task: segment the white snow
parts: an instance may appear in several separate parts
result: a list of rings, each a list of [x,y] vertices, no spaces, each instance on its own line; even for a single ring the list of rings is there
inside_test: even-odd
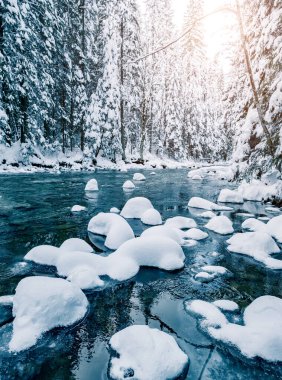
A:
[[[150,209],[149,209],[142,214],[141,220],[143,224],[154,226],[163,224],[162,223],[162,218],[160,214],[156,209],[152,208]]]
[[[97,191],[99,190],[97,181],[96,179],[92,179],[88,181],[85,187],[85,191]]]
[[[208,302],[200,300],[195,300],[191,301],[188,301],[184,303],[185,307],[186,311],[187,311],[198,316],[202,318],[204,318],[201,324],[202,327],[210,326],[217,327],[217,328],[226,325],[228,322],[226,318],[223,314],[219,309],[218,307]]]
[[[10,351],[20,351],[29,348],[35,344],[42,334],[56,327],[67,326],[71,325],[82,319],[85,315],[87,311],[88,303],[87,299],[81,290],[76,286],[65,280],[56,278],[44,277],[27,277],[20,281],[16,289],[13,305],[13,315],[15,318],[13,322],[13,333],[12,338],[9,344]]]
[[[181,375],[188,363],[188,357],[179,347],[173,337],[168,334],[157,329],[151,328],[145,325],[134,325],[117,332],[110,340],[110,346],[119,356],[111,358],[110,365],[110,377],[117,380],[128,378],[127,371],[133,372],[131,378],[142,380],[164,380],[177,378]]]
[[[46,265],[55,266],[59,257],[64,251],[59,248],[53,246],[47,245],[41,245],[33,248],[25,255],[24,259],[27,260],[32,261],[39,264]]]
[[[280,243],[282,243],[282,215],[281,215],[274,217],[267,222],[269,223],[266,224],[259,220],[252,218],[245,220],[242,225],[242,228],[257,232],[263,232],[268,234],[274,238]]]
[[[60,247],[60,249],[62,249],[66,251],[76,251],[89,252],[93,252],[93,249],[88,243],[81,239],[77,238],[71,238],[66,240],[65,240]]]
[[[221,216],[216,216],[211,219],[205,226],[206,228],[219,234],[225,235],[226,234],[230,234],[234,232],[233,224],[229,218],[223,215],[219,215]]]
[[[0,304],[5,305],[9,305],[13,304],[14,295],[13,297],[13,295],[7,295],[5,296],[0,296]]]
[[[134,183],[132,181],[128,180],[125,182],[124,181],[123,188],[124,189],[134,189],[135,187]]]
[[[147,229],[140,235],[146,237],[152,236],[150,237],[153,237],[159,236],[160,237],[166,237],[171,239],[175,241],[180,245],[184,244],[183,243],[183,239],[182,239],[178,230],[174,228],[171,228],[165,225],[161,225],[163,226],[155,226]]]
[[[120,214],[122,216],[125,218],[131,219],[141,219],[141,218],[145,211],[154,208],[152,204],[149,199],[142,197],[136,197],[128,200],[124,206]]]
[[[215,275],[202,271],[200,272],[195,275],[195,279],[202,282],[208,282],[214,279],[215,277]]]
[[[78,212],[85,211],[86,209],[86,207],[79,205],[75,205],[71,208],[71,212]]]
[[[120,212],[120,210],[118,208],[114,207],[113,206],[110,210],[111,213],[119,214]]]
[[[133,180],[138,181],[142,181],[146,180],[146,177],[141,173],[135,173],[133,176]]]
[[[210,211],[206,211],[198,215],[201,216],[199,217],[206,218],[210,219],[216,216],[216,214],[214,212]]]
[[[206,272],[218,275],[223,275],[227,273],[228,271],[225,267],[221,266],[207,265],[206,265],[201,268],[201,269]]]
[[[186,232],[185,235],[187,238],[192,239],[197,241],[205,239],[209,236],[208,233],[205,232],[197,228],[192,228]]]
[[[104,285],[104,281],[101,280],[94,269],[92,267],[85,265],[75,267],[72,271],[71,270],[67,278],[67,280],[73,283],[79,287],[81,289],[91,289],[102,286]]]
[[[270,256],[273,253],[279,253],[280,249],[270,235],[266,233],[262,232],[247,232],[245,233],[238,233],[232,236],[227,242],[229,245],[227,249],[232,252],[240,253],[246,255],[253,257],[254,259],[263,263],[270,269],[282,269],[282,260],[275,259]]]
[[[92,232],[92,233],[101,235],[106,236],[105,245],[107,247],[110,249],[116,249],[120,247],[125,241],[132,239],[135,237],[133,230],[125,219],[119,215],[112,213],[99,213],[91,219],[88,225],[88,231]]]
[[[202,180],[203,179],[202,176],[199,175],[199,174],[195,174],[191,177],[189,177],[193,180]]]
[[[272,296],[267,295],[258,298],[251,303],[244,311],[244,326],[231,323],[226,324],[217,329],[210,327],[208,329],[208,333],[214,338],[228,345],[234,346],[238,348],[245,357],[252,358],[259,357],[271,362],[282,362],[282,299]]]
[[[218,202],[227,203],[240,203],[238,204],[244,203],[244,200],[242,196],[238,191],[227,189],[222,189],[220,192],[218,199]]]
[[[261,201],[265,199],[267,199],[275,195],[277,191],[276,186],[277,185],[272,185],[270,186],[266,185],[262,182],[257,180],[253,180],[252,183],[246,183],[245,181],[239,186],[238,191],[242,196],[244,200],[253,201]]]
[[[223,300],[217,300],[212,303],[220,309],[224,311],[237,311],[239,308],[238,304],[233,301],[227,300]]]
[[[165,226],[173,228],[182,229],[188,229],[197,227],[197,223],[193,219],[185,217],[180,216],[176,216],[168,219],[165,222]]]
[[[198,197],[192,197],[189,202],[188,205],[188,207],[203,209],[205,209],[209,211],[228,211],[232,210],[232,208],[224,206],[218,205],[205,199]]]

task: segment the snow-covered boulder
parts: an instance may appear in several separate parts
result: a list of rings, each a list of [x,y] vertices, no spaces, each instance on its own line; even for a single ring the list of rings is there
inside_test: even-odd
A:
[[[145,181],[146,179],[146,177],[141,173],[135,173],[133,176],[133,180],[138,181]]]
[[[111,213],[119,214],[120,212],[120,210],[118,208],[114,207],[113,206],[110,210]]]
[[[195,280],[202,282],[209,282],[213,280],[216,276],[207,272],[202,271],[198,273],[195,276]]]
[[[65,240],[59,248],[65,251],[76,251],[89,252],[93,252],[93,249],[88,243],[81,239],[77,238],[72,238]]]
[[[280,243],[282,243],[282,215],[279,215],[269,220],[267,224],[263,223],[263,221],[258,220],[254,218],[250,218],[246,220],[242,223],[242,228],[252,231],[259,232],[263,232],[268,234],[274,238]]]
[[[223,311],[227,311],[232,312],[239,310],[239,308],[238,304],[233,301],[227,300],[220,299],[222,300],[217,300],[213,302],[213,304]]]
[[[185,233],[186,238],[195,240],[197,241],[205,239],[208,237],[208,233],[205,232],[197,228],[192,228]]]
[[[183,243],[183,239],[182,239],[180,234],[177,229],[168,227],[169,226],[162,225],[160,226],[156,226],[146,229],[141,235],[141,236],[146,237],[164,237],[169,238],[175,241],[180,245],[184,244]]]
[[[203,179],[201,175],[197,174],[195,174],[190,178],[193,180],[202,180]]]
[[[32,261],[38,264],[44,265],[55,266],[58,259],[62,253],[62,249],[49,245],[41,245],[33,248],[26,254],[24,258],[25,260]]]
[[[227,242],[229,245],[227,249],[232,252],[239,253],[253,257],[254,259],[263,263],[271,269],[282,269],[282,260],[275,259],[270,256],[273,253],[279,253],[280,249],[270,235],[266,233],[262,232],[248,232],[244,233],[238,233],[232,236]]]
[[[92,267],[85,265],[80,265],[82,266],[77,266],[72,270],[70,272],[67,278],[67,280],[73,283],[79,287],[81,289],[92,289],[98,287],[100,287],[104,285],[104,281],[101,280],[94,269]]]
[[[206,272],[217,275],[225,275],[229,272],[225,267],[221,266],[210,265],[206,265],[201,268],[201,269]]]
[[[233,233],[234,231],[233,225],[231,221],[228,217],[221,215],[220,216],[216,216],[211,219],[205,226],[206,228],[219,234],[220,234],[224,235]]]
[[[142,215],[148,210],[154,208],[152,204],[149,199],[142,197],[136,197],[129,199],[124,206],[120,214],[122,216],[125,218],[132,219],[141,219]]]
[[[224,206],[218,205],[205,199],[198,197],[192,197],[188,203],[188,207],[203,209],[210,211],[228,211],[232,210],[232,208]]]
[[[86,210],[86,207],[78,205],[74,205],[71,209],[71,212],[75,213],[77,212],[81,212]]]
[[[133,182],[129,180],[125,181],[122,187],[124,188],[122,189],[130,190],[135,188],[135,186]]]
[[[223,326],[227,324],[228,322],[226,318],[222,312],[221,312],[217,306],[208,302],[200,300],[194,300],[192,301],[187,301],[184,303],[185,309],[188,312],[195,315],[203,319],[201,326],[204,327],[210,326],[218,328]]]
[[[110,378],[119,380],[128,378],[132,378],[140,380],[164,380],[177,378],[182,374],[188,365],[188,357],[179,347],[173,337],[168,334],[157,329],[151,328],[145,325],[135,325],[126,328],[113,335],[110,341],[110,346],[118,355],[118,357],[112,357],[110,363]]]
[[[125,241],[135,238],[134,233],[132,229],[128,223],[124,218],[119,215],[112,213],[100,213],[91,219],[88,225],[88,231],[92,232],[92,233],[101,235],[106,236],[105,246],[110,249],[118,249]]]
[[[141,219],[142,223],[153,226],[161,225],[162,223],[162,218],[160,214],[156,209],[152,208],[150,209],[149,209],[142,214]]]
[[[282,362],[282,299],[272,296],[267,295],[258,298],[255,300],[245,309],[243,317],[244,321],[244,326],[231,323],[226,324],[217,329],[210,327],[208,329],[208,333],[215,339],[230,346],[234,346],[238,348],[242,354],[248,358],[254,358],[259,357],[267,361],[274,362]]]
[[[210,219],[216,216],[216,214],[214,212],[210,211],[206,211],[198,215],[201,216],[199,217]]]
[[[252,183],[248,183],[244,182],[239,186],[238,191],[242,196],[244,200],[253,201],[261,201],[265,199],[267,199],[275,195],[277,191],[276,187],[275,185],[269,186],[266,185],[262,182],[254,179]]]
[[[227,189],[222,189],[220,192],[218,199],[218,202],[225,203],[240,203],[238,204],[244,203],[244,200],[242,196],[238,191]]]
[[[185,256],[180,245],[173,240],[172,239],[158,236],[154,237],[149,237],[143,236],[125,242],[118,250],[111,254],[109,258],[110,262],[108,269],[108,274],[111,278],[122,281],[132,277],[136,275],[142,266],[153,267],[169,271],[180,269],[184,267]]]
[[[193,219],[185,217],[180,216],[176,216],[168,219],[165,221],[165,226],[172,228],[183,229],[197,228],[197,223]]]
[[[253,231],[253,232],[262,231],[266,232],[266,224],[259,220],[254,218],[247,218],[242,224],[242,228],[246,230]]]
[[[88,181],[85,187],[85,191],[97,191],[99,190],[98,185],[98,183],[96,179],[92,179]]]
[[[13,322],[13,333],[12,338],[9,344],[10,351],[19,351],[27,349],[33,346],[41,336],[44,333],[56,327],[69,326],[77,322],[83,318],[87,312],[88,302],[83,292],[75,285],[65,280],[56,278],[44,277],[27,277],[20,281],[16,289],[13,305],[13,315],[15,318]]]

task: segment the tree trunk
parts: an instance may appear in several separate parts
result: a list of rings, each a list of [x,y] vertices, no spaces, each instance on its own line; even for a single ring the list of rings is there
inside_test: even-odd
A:
[[[124,21],[122,17],[121,24],[121,42],[120,63],[120,73],[121,87],[120,108],[120,113],[121,131],[121,135],[122,155],[122,160],[124,161],[126,160],[126,156],[125,152],[126,146],[125,125],[124,124],[124,98],[123,100],[124,94],[123,95],[124,87],[123,89],[124,83]]]

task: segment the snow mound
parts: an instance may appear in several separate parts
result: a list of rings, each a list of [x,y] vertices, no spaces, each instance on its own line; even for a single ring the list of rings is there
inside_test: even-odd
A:
[[[213,304],[223,311],[227,311],[231,312],[239,310],[239,308],[238,304],[233,301],[227,300],[217,300],[213,302]]]
[[[88,181],[85,187],[85,191],[97,191],[99,190],[97,181],[96,179],[92,179]]]
[[[76,251],[89,252],[93,252],[93,249],[88,243],[81,239],[77,238],[70,238],[63,242],[60,248],[66,251]]]
[[[143,236],[126,242],[116,251],[109,256],[110,264],[108,268],[108,274],[111,278],[122,281],[132,277],[136,275],[142,266],[153,267],[169,271],[180,269],[184,267],[185,256],[180,245],[170,238],[155,236],[157,237],[149,237]]]
[[[134,189],[135,187],[134,183],[132,181],[128,180],[125,182],[124,181],[123,187],[122,185],[123,189]]]
[[[189,202],[188,205],[188,207],[203,209],[210,211],[229,211],[233,209],[225,206],[218,205],[205,199],[198,197],[192,197]]]
[[[200,300],[195,300],[191,301],[187,301],[184,303],[185,309],[188,313],[194,314],[203,319],[204,320],[200,323],[203,328],[212,326],[217,328],[226,325],[228,322],[226,318],[222,312],[220,311],[218,307],[208,302]]]
[[[231,220],[227,217],[222,215],[220,216],[216,216],[211,219],[205,226],[208,229],[222,235],[230,234],[234,232],[234,229]]]
[[[19,351],[27,349],[31,347],[35,344],[42,334],[56,327],[68,326],[77,322],[83,318],[87,311],[88,303],[87,299],[81,290],[76,286],[65,280],[61,279],[46,277],[27,277],[18,284],[14,298],[13,307],[13,315],[15,318],[13,322],[13,333],[12,338],[9,344],[10,351]]]
[[[152,204],[149,199],[142,197],[136,197],[128,200],[124,206],[120,214],[122,216],[125,218],[132,219],[141,219],[142,215],[148,210],[154,208]]]
[[[195,174],[191,177],[189,177],[193,180],[202,180],[203,179],[202,176],[199,175],[199,174]]]
[[[202,271],[198,273],[195,276],[195,280],[202,282],[208,282],[212,281],[215,277],[215,275],[205,272]]]
[[[120,212],[120,210],[118,208],[114,207],[113,206],[110,210],[111,213],[119,214]]]
[[[119,380],[128,378],[132,378],[140,380],[160,380],[173,379],[179,377],[184,371],[188,364],[188,357],[179,347],[173,337],[168,334],[157,329],[151,328],[145,325],[135,325],[126,328],[113,335],[110,341],[110,346],[119,356],[111,358],[110,365],[110,374],[111,378]]]
[[[178,233],[177,229],[171,228],[164,225],[162,226],[156,226],[146,229],[141,235],[141,236],[146,237],[157,237],[155,236],[162,237],[166,237],[171,239],[175,241],[180,245],[184,244],[183,243],[182,239],[179,232]]]
[[[142,214],[141,220],[143,224],[154,226],[163,224],[162,223],[162,218],[160,214],[156,209],[152,208],[153,209],[149,209]]]
[[[263,182],[254,179],[252,183],[248,183],[244,182],[239,186],[238,191],[240,193],[244,200],[253,201],[261,201],[265,199],[267,199],[275,195],[277,191],[276,186],[276,185],[269,186],[264,184]]]
[[[105,245],[107,247],[110,249],[118,249],[125,241],[135,238],[134,233],[132,229],[126,220],[119,215],[112,213],[100,213],[91,219],[88,225],[88,231],[92,232],[92,233],[101,235],[106,236]]]
[[[141,173],[135,173],[133,176],[133,180],[138,181],[142,181],[146,180],[146,177]]]
[[[224,275],[228,273],[228,271],[225,267],[221,266],[206,265],[201,268],[203,271],[217,275]]]
[[[222,189],[220,192],[218,199],[218,202],[225,203],[240,203],[238,204],[244,203],[244,200],[242,196],[238,191],[227,189]]]
[[[197,241],[205,239],[209,236],[208,233],[205,232],[201,230],[196,228],[193,228],[189,230],[185,233],[186,238],[192,239]]]
[[[201,213],[199,216],[203,218],[207,218],[210,219],[216,216],[217,215],[213,212],[211,211],[208,211]]]
[[[227,242],[229,245],[227,249],[232,252],[239,253],[253,257],[256,260],[265,264],[268,268],[273,269],[282,269],[282,260],[275,259],[270,256],[273,253],[279,253],[280,249],[270,235],[266,233],[262,232],[247,232],[245,233],[238,233],[232,236]]]
[[[188,229],[197,227],[197,224],[193,219],[185,217],[179,216],[175,216],[177,217],[173,217],[166,220],[165,225],[165,226],[173,228],[182,229]]]
[[[252,218],[250,218],[244,221],[242,225],[242,228],[257,232],[263,232],[268,234],[274,238],[280,243],[282,243],[282,215],[279,215],[269,220],[267,224],[266,224],[259,220]]]
[[[101,280],[94,269],[92,267],[84,265],[83,265],[75,267],[72,271],[71,270],[67,278],[67,280],[73,283],[79,287],[81,289],[92,289],[98,287],[100,287],[104,285],[104,281]]]
[[[43,265],[56,266],[56,263],[63,251],[59,248],[53,246],[47,245],[41,245],[31,249],[24,257],[25,260],[32,261],[39,264]]]
[[[244,326],[231,323],[226,324],[217,329],[210,327],[207,332],[214,338],[228,345],[237,347],[243,355],[249,358],[259,357],[267,361],[274,362],[282,362],[282,299],[272,296],[267,295],[258,298],[251,303],[244,311]]]
[[[78,212],[85,211],[86,209],[86,207],[78,205],[74,205],[71,209],[71,212],[75,212],[73,213]]]

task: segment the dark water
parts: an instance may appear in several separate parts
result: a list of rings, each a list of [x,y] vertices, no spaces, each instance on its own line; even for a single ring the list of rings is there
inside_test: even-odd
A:
[[[282,275],[278,272],[267,270],[254,260],[226,251],[226,238],[210,232],[209,237],[192,248],[185,248],[186,264],[184,269],[176,273],[168,273],[155,269],[143,268],[135,278],[120,284],[108,283],[105,289],[86,293],[90,304],[89,314],[80,324],[71,328],[56,329],[48,333],[30,350],[17,354],[10,354],[3,348],[11,333],[11,307],[0,306],[0,380],[17,379],[73,379],[92,380],[107,379],[109,356],[108,341],[115,332],[133,324],[149,324],[173,335],[180,346],[191,357],[187,379],[280,379],[278,366],[271,367],[260,361],[246,361],[236,352],[217,345],[198,330],[196,320],[184,311],[183,300],[201,298],[210,301],[223,298],[233,300],[243,307],[259,296],[267,294],[282,297]],[[177,215],[193,217],[201,227],[208,221],[187,210],[187,202],[193,196],[199,196],[215,201],[221,188],[231,185],[223,181],[208,179],[201,181],[187,180],[187,170],[162,170],[151,176],[149,171],[144,172],[147,178],[146,182],[140,183],[132,193],[125,193],[122,189],[123,181],[132,178],[133,172],[100,171],[94,174],[84,173],[0,175],[0,295],[13,294],[18,282],[27,275],[56,275],[52,268],[45,268],[31,264],[23,265],[23,256],[34,246],[44,244],[60,245],[66,238],[79,237],[89,241],[86,227],[91,217],[101,211],[108,211],[113,206],[121,208],[131,196],[147,196],[165,218]],[[221,265],[226,267],[235,275],[231,278],[218,278],[209,283],[202,284],[194,280],[195,273],[205,264]],[[262,204],[247,201],[243,206],[235,206],[235,210],[266,216]],[[85,183],[94,176],[99,182],[100,191],[91,198],[87,198],[84,191]],[[87,211],[72,216],[70,209],[74,204],[87,205]],[[238,232],[244,218],[231,211],[228,216],[232,218]],[[133,224],[136,235],[140,234],[144,226],[136,220]],[[221,253],[217,258],[210,254],[214,251]]]

